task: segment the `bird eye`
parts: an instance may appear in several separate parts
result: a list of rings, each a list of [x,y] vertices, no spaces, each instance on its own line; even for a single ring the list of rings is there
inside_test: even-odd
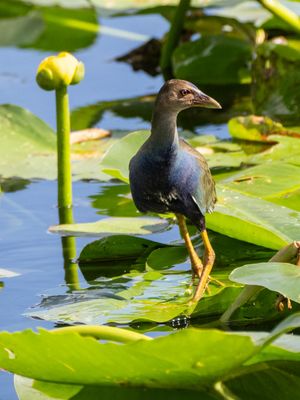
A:
[[[180,93],[182,96],[186,96],[186,95],[191,93],[191,91],[187,89],[182,89],[181,91],[180,89]]]

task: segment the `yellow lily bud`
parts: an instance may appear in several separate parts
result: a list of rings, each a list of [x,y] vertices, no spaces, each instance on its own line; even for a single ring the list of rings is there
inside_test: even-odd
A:
[[[66,52],[62,52],[57,55],[45,58],[40,64],[37,70],[36,79],[37,82],[40,87],[45,90],[55,90],[65,86],[76,84],[80,82],[84,77],[84,64],[76,59],[74,56]]]

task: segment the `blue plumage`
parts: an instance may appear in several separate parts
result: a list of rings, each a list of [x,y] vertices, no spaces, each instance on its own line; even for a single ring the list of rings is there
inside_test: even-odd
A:
[[[183,140],[178,138],[176,123],[178,111],[196,105],[189,101],[186,105],[186,95],[182,96],[181,92],[188,90],[193,90],[193,98],[199,98],[204,102],[211,104],[212,99],[202,93],[193,85],[185,81],[173,80],[167,82],[158,94],[153,114],[151,135],[130,162],[130,181],[132,196],[137,208],[142,212],[149,212],[164,213],[171,212],[184,215],[201,230],[205,229],[204,213],[212,211],[216,199],[214,183],[210,172],[204,157]],[[188,85],[189,89],[181,88]]]

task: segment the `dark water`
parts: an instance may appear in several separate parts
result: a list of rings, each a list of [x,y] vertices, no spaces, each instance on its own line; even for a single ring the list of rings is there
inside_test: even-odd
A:
[[[52,329],[52,323],[30,319],[22,315],[27,309],[38,302],[40,295],[52,289],[57,293],[65,293],[62,251],[60,238],[47,232],[48,227],[58,222],[56,203],[56,182],[36,181],[27,185],[21,190],[6,193],[0,197],[0,240],[1,258],[0,267],[19,273],[18,277],[3,280],[4,286],[0,290],[0,330],[14,331],[41,326]],[[115,57],[125,53],[137,46],[139,42],[107,35],[99,35],[95,43],[90,48],[77,52],[76,56],[84,62],[86,67],[86,78],[80,85],[70,88],[71,107],[74,108],[105,100],[127,98],[156,92],[163,82],[162,77],[151,77],[143,72],[133,72],[130,66],[112,61]],[[55,128],[54,99],[53,93],[41,91],[35,83],[35,72],[40,60],[49,54],[43,52],[10,48],[1,48],[0,79],[0,102],[16,104],[28,109]],[[147,37],[153,34],[153,26],[158,37],[167,30],[168,25],[164,19],[159,16],[141,16],[109,19],[101,19],[101,24],[138,33]],[[74,215],[77,222],[96,221],[99,217],[97,210],[91,207],[92,198],[88,197],[101,192],[101,183],[75,182],[74,187]],[[120,118],[107,111],[100,124],[102,128],[132,130],[149,127],[148,123],[138,118]],[[0,400],[13,400],[17,398],[13,388],[12,377],[8,374],[0,373]],[[226,135],[226,127],[211,125],[203,128],[206,133],[216,133],[222,136]],[[161,234],[160,239],[171,240],[174,236],[174,230]],[[91,239],[77,239],[77,252]],[[85,285],[84,278],[80,276],[81,283]]]

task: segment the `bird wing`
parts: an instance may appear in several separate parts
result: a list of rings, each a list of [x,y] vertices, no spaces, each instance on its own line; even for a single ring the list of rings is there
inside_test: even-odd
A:
[[[216,194],[215,183],[213,179],[209,168],[206,160],[203,155],[191,146],[184,140],[180,138],[180,147],[185,151],[194,156],[197,160],[202,172],[200,175],[199,183],[197,192],[192,196],[193,200],[199,208],[202,214],[207,212],[209,213],[213,211],[217,198]]]

